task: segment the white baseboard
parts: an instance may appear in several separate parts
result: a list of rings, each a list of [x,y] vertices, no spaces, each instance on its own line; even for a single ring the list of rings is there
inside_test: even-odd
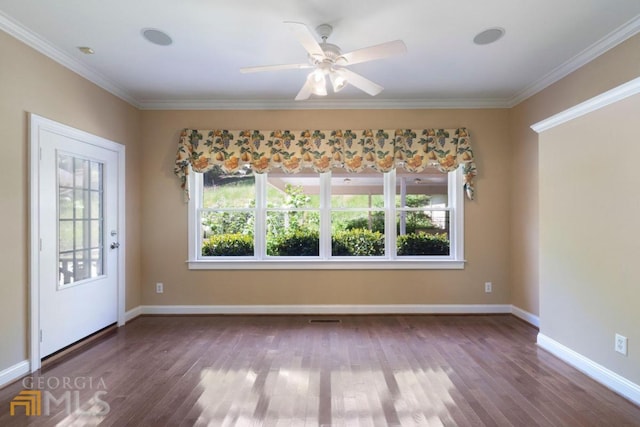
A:
[[[0,371],[0,388],[6,385],[15,381],[21,377],[28,374],[30,371],[29,360],[24,360],[4,370]]]
[[[125,313],[125,323],[128,322],[141,315],[143,310],[142,311],[143,306],[138,306],[126,312]]]
[[[510,313],[534,326],[539,328],[539,317],[520,308],[512,305],[498,304],[489,305],[467,304],[454,305],[450,304],[429,305],[400,304],[396,305],[142,305],[130,310],[125,313],[125,320],[128,322],[141,315],[148,314],[162,315],[191,314],[322,314],[501,314]]]
[[[524,310],[516,306],[512,306],[511,313],[515,316],[536,327],[539,328],[540,324],[538,316]]]
[[[506,304],[484,305],[421,305],[399,304],[397,305],[150,305],[140,306],[141,314],[165,314],[169,315],[182,314],[483,314],[512,313],[512,306]]]
[[[574,367],[600,383],[636,404],[640,406],[640,385],[634,383],[567,347],[544,335],[539,333],[537,337],[537,342],[538,346],[554,355],[570,365]]]

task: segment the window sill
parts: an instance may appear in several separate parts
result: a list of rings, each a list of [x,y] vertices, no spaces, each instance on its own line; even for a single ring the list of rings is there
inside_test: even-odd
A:
[[[396,260],[392,261],[370,260],[338,260],[324,261],[294,260],[289,259],[283,260],[254,261],[250,260],[197,260],[187,261],[189,270],[300,270],[332,270],[351,269],[372,270],[391,270],[408,269],[412,270],[433,269],[445,270],[454,269],[463,269],[466,261],[462,260]]]

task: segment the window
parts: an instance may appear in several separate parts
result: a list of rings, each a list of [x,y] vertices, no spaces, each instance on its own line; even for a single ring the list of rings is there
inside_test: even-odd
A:
[[[58,167],[58,255],[59,272],[58,288],[69,286],[83,280],[97,277],[103,275],[103,229],[104,225],[102,200],[103,196],[102,182],[103,176],[103,165],[97,162],[71,156],[67,154],[59,153],[57,157]]]
[[[247,167],[229,175],[217,168],[204,174],[190,173],[191,199],[189,203],[189,267],[195,269],[220,268],[330,268],[463,268],[463,203],[462,174],[460,170],[445,175],[431,167],[418,175],[399,169],[387,173],[369,172],[354,174],[341,170],[320,174],[309,171],[291,175],[276,170],[266,174],[255,174]]]

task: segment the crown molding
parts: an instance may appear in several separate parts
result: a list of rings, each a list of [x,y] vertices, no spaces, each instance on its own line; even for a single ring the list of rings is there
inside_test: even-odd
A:
[[[627,39],[640,32],[640,15],[634,18],[535,82],[518,92],[513,97],[504,99],[496,98],[447,99],[363,99],[357,100],[335,99],[313,99],[302,102],[290,100],[259,99],[255,100],[220,99],[204,100],[136,99],[132,94],[99,73],[53,45],[36,33],[30,30],[17,21],[0,11],[0,29],[58,63],[137,108],[145,110],[300,110],[327,109],[477,109],[510,108],[541,91]]]
[[[209,100],[144,100],[139,102],[139,108],[146,110],[290,110],[361,109],[482,109],[507,108],[507,102],[503,99],[374,99],[370,100],[332,99],[312,99],[304,101],[264,99],[258,100],[215,99]]]
[[[577,105],[530,126],[535,132],[540,133],[567,122],[607,106],[636,94],[640,93],[640,77],[639,77],[592,98]]]
[[[61,50],[54,46],[38,34],[32,31],[17,21],[0,11],[0,29],[20,41],[98,86],[134,106],[139,108],[139,104],[135,98],[131,96],[128,92],[97,72]]]
[[[517,93],[513,97],[507,101],[507,107],[512,107],[518,104],[560,80],[614,47],[640,32],[640,15],[629,21],[600,40],[593,44],[558,67],[543,77]]]

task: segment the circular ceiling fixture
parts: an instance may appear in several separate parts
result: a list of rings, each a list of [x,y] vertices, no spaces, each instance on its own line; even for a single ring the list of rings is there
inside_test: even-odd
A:
[[[166,46],[171,45],[173,41],[169,35],[160,30],[151,28],[146,28],[148,29],[143,29],[141,33],[146,40],[154,44],[162,46]]]
[[[478,34],[474,37],[473,42],[478,45],[483,45],[490,44],[495,42],[504,36],[505,32],[504,28],[497,27],[493,27],[495,28],[490,28],[483,31]]]

